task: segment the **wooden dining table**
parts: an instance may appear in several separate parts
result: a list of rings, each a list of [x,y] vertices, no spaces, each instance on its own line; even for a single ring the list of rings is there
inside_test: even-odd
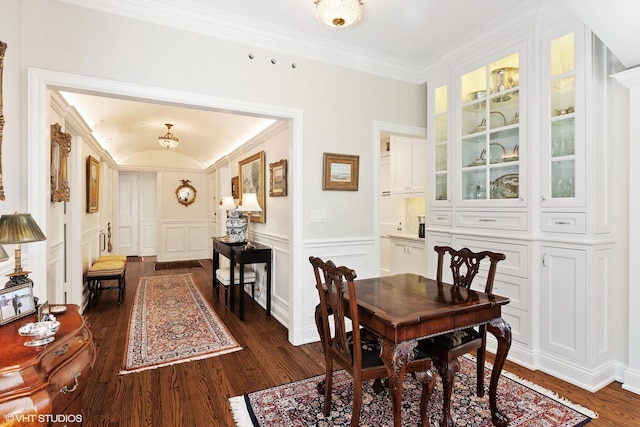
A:
[[[508,298],[444,284],[439,286],[436,281],[414,274],[399,274],[388,276],[355,280],[360,325],[377,333],[381,338],[381,357],[387,369],[393,411],[394,427],[402,426],[401,409],[403,382],[407,362],[411,359],[418,340],[473,326],[486,325],[487,331],[496,337],[498,344],[489,387],[489,401],[493,424],[502,427],[507,425],[507,417],[501,413],[497,407],[496,394],[499,378],[511,344],[511,327],[501,317],[501,307],[509,302]],[[454,426],[450,411],[451,393],[455,374],[443,379],[443,416],[440,425],[444,427]]]

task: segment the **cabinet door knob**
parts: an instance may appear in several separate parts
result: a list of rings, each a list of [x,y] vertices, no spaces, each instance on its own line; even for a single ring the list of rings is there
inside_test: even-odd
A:
[[[542,264],[545,268],[547,265],[547,255],[546,253],[542,255]]]

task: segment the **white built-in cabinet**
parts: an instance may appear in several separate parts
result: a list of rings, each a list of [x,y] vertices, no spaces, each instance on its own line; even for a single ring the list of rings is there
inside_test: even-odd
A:
[[[427,257],[425,247],[424,239],[414,240],[416,239],[400,238],[391,236],[390,240],[391,244],[391,270],[392,274],[411,273],[418,274],[422,276],[427,276]]]
[[[613,333],[608,294],[613,272],[613,246],[608,199],[611,191],[611,144],[607,138],[607,51],[600,41],[581,23],[567,16],[541,28],[511,36],[503,49],[493,45],[483,60],[478,53],[486,46],[469,47],[473,61],[461,54],[450,60],[428,83],[428,105],[429,175],[427,191],[427,277],[435,277],[436,255],[432,246],[439,245],[503,252],[507,258],[498,264],[494,292],[510,298],[510,303],[503,308],[503,316],[512,328],[513,344],[508,358],[532,368],[538,368],[592,391],[615,379],[611,341]]]
[[[428,170],[426,164],[428,145],[426,139],[393,135],[390,139],[390,191],[392,196],[413,197],[424,196],[426,187]]]

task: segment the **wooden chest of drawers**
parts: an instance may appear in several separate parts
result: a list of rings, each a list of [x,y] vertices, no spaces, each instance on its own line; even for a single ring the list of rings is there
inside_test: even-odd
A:
[[[35,316],[22,318],[17,321],[0,327],[0,426],[22,426],[27,425],[40,426],[61,425],[78,426],[82,424],[82,397],[96,357],[96,352],[91,333],[76,305],[68,305],[66,313],[56,316],[61,324],[53,342],[47,345],[33,348],[24,346],[24,342],[30,339],[18,335],[18,328],[26,323],[36,321]]]

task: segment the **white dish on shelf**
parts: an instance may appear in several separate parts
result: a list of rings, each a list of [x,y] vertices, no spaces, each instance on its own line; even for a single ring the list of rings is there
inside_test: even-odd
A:
[[[57,306],[52,306],[49,308],[49,312],[53,314],[61,314],[65,312],[66,312],[67,308],[65,305],[55,305]]]

